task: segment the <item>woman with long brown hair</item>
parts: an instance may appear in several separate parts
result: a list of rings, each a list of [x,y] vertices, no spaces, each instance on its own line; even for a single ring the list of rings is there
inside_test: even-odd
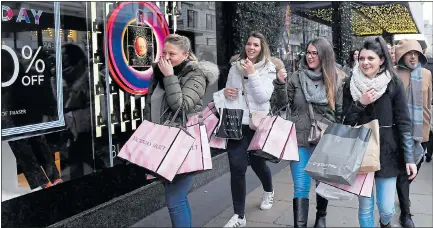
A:
[[[248,153],[247,149],[253,137],[255,131],[249,128],[249,111],[258,111],[269,112],[270,108],[270,99],[274,88],[272,82],[276,77],[276,71],[275,66],[271,61],[270,51],[265,37],[260,32],[251,32],[247,41],[238,59],[232,63],[224,92],[224,97],[217,99],[214,98],[216,104],[224,102],[227,108],[235,108],[244,110],[244,115],[242,119],[242,125],[243,138],[240,140],[228,140],[227,148],[231,177],[231,188],[234,211],[234,214],[224,227],[242,227],[246,226],[245,208],[246,190],[246,185],[245,174],[249,163],[253,170],[259,178],[262,183],[264,191],[263,198],[260,207],[263,211],[272,208],[274,194],[271,173],[265,159]],[[248,106],[244,97],[246,95],[248,102]],[[245,92],[243,89],[243,84],[245,84]]]
[[[299,161],[290,164],[294,188],[293,210],[295,227],[306,227],[308,219],[309,199],[308,200],[311,181],[309,176],[304,169],[316,145],[310,143],[308,139],[313,121],[310,117],[309,104],[313,106],[314,119],[322,122],[328,124],[339,121],[341,115],[342,105],[342,87],[344,79],[346,76],[344,72],[336,67],[335,57],[332,45],[326,40],[322,38],[318,38],[309,42],[306,47],[305,57],[301,60],[300,68],[293,74],[287,82],[285,77],[278,76],[274,81],[275,91],[272,100],[273,106],[279,109],[289,104],[290,120],[294,122],[296,127],[299,157]],[[317,209],[315,227],[326,227],[326,212],[328,201],[316,193]]]

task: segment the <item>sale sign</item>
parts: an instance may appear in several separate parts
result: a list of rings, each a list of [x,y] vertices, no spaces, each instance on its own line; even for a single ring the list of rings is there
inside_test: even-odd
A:
[[[12,140],[18,138],[29,137],[45,133],[65,126],[63,114],[63,103],[61,67],[62,55],[60,28],[60,13],[49,14],[55,22],[55,47],[52,49],[47,49],[43,46],[38,46],[39,42],[32,42],[32,39],[20,39],[16,36],[10,36],[10,34],[19,33],[23,36],[30,37],[34,36],[34,32],[38,30],[40,19],[44,15],[41,10],[20,8],[14,9],[6,4],[2,8],[2,23],[16,23],[16,26],[10,26],[2,31],[2,40],[1,49],[2,53],[1,82],[1,121],[1,132],[2,140]],[[33,22],[34,26],[31,31],[22,24]],[[59,11],[59,2],[54,2],[54,11]],[[15,29],[12,31],[6,31],[12,28]],[[13,12],[18,12],[15,16]]]

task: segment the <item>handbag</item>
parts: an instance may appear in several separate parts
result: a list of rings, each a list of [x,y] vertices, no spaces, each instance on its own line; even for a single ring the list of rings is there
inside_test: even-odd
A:
[[[324,182],[330,182],[339,184],[350,185],[355,181],[371,135],[371,130],[362,126],[354,127],[336,123],[329,125],[321,139],[315,148],[304,170],[314,179]]]
[[[315,190],[317,194],[328,200],[351,200],[354,198],[354,194],[352,194],[346,191],[340,189],[331,185],[326,184],[321,182],[319,182],[319,183]]]
[[[195,140],[193,136],[187,132],[185,128],[174,123],[175,118],[177,117],[182,107],[181,105],[175,113],[172,119],[163,124],[163,125],[144,120],[119,152],[118,157],[122,158],[128,161],[146,169],[154,176],[160,177],[170,182],[172,181],[191,149]]]
[[[249,125],[250,129],[255,130],[257,130],[258,127],[263,118],[265,118],[268,114],[268,112],[261,111],[257,111],[251,112],[249,105],[247,93],[243,76],[241,75],[243,94],[247,107],[249,111]]]
[[[309,103],[309,113],[311,121],[311,125],[310,132],[308,138],[308,142],[311,144],[315,144],[316,146],[319,142],[324,132],[328,126],[328,125],[320,121],[317,121],[314,115],[314,113],[313,108],[311,103]]]

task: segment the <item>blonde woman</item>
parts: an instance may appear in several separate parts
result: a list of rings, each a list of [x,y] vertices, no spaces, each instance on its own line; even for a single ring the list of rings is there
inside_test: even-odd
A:
[[[218,68],[215,64],[208,62],[198,62],[191,50],[191,44],[188,38],[180,35],[172,34],[165,39],[163,54],[158,61],[153,67],[154,72],[149,87],[149,93],[146,98],[146,102],[144,114],[146,120],[156,123],[163,123],[170,118],[180,106],[186,115],[201,111],[203,106],[202,101],[204,95],[207,87],[218,79],[219,72]],[[187,197],[188,190],[192,180],[192,175],[188,174],[183,174],[175,177],[172,183],[164,183],[165,192],[165,196],[173,227],[191,227],[191,213]],[[178,118],[175,121],[180,124],[182,119]],[[169,110],[162,115],[167,108]]]

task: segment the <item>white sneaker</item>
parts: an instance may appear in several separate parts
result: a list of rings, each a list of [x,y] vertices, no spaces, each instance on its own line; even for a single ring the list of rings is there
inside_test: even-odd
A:
[[[264,192],[263,197],[260,208],[263,210],[267,210],[271,209],[273,205],[274,191],[272,192]]]
[[[245,227],[246,225],[246,219],[245,214],[243,219],[239,219],[239,215],[237,214],[235,214],[224,227]]]

